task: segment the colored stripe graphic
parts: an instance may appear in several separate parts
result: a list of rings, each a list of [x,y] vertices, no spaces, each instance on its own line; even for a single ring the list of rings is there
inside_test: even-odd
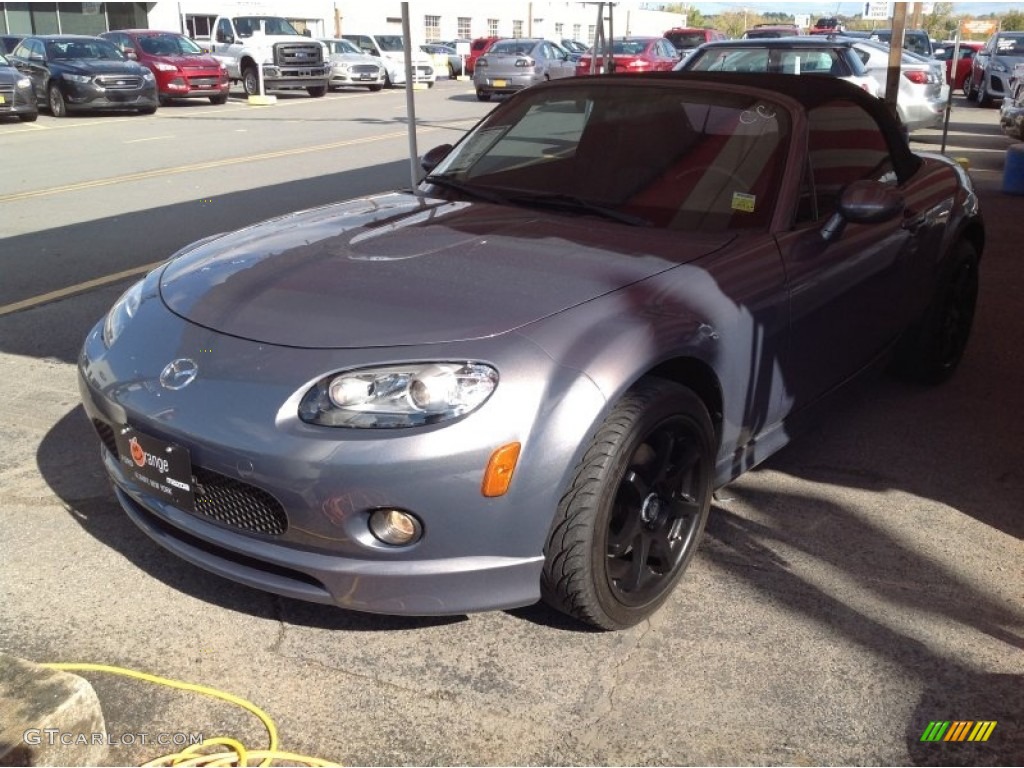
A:
[[[920,738],[920,742],[961,742],[965,741],[978,742],[987,741],[997,725],[997,721],[930,721]]]
[[[921,736],[920,741],[925,742],[932,742],[941,740],[949,727],[950,721],[931,721]]]
[[[969,741],[983,742],[988,740],[998,721],[979,721],[968,738]]]

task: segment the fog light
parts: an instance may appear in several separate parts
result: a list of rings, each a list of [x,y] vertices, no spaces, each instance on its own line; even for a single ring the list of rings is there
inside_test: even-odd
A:
[[[404,546],[417,542],[422,534],[422,527],[417,518],[410,513],[395,509],[377,509],[371,515],[369,521],[369,527],[372,534],[383,543],[395,546]]]

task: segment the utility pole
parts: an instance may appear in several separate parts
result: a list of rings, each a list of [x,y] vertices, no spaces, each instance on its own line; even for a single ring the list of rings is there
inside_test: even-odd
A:
[[[895,2],[894,7],[885,93],[884,101],[894,115],[898,115],[897,106],[898,90],[901,74],[901,62],[903,50],[903,40],[906,27],[907,3]]]

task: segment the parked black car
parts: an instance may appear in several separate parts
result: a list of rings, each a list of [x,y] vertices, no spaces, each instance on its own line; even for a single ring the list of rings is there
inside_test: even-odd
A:
[[[72,110],[133,110],[146,114],[154,113],[159,103],[155,78],[149,69],[127,58],[109,42],[97,37],[73,35],[43,35],[23,38],[9,58],[12,64],[32,81],[39,104],[49,108],[54,117],[64,117]]]
[[[11,66],[6,58],[0,53],[0,118],[8,116],[17,116],[23,121],[27,122],[36,121],[38,114],[38,109],[32,84],[30,79]]]

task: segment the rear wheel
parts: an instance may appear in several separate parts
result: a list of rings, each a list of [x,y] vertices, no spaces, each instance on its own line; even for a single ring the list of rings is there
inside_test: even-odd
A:
[[[60,89],[59,85],[55,83],[50,83],[48,90],[48,103],[52,116],[59,118],[67,117],[67,107],[66,102]]]
[[[643,379],[621,398],[593,438],[559,506],[546,546],[542,585],[543,598],[554,607],[585,622],[606,629],[626,628],[646,619],[664,603],[682,575],[698,547],[710,509],[714,468],[714,430],[706,406],[692,391],[665,379]]]
[[[322,97],[326,94],[328,89],[327,86],[310,86],[306,88],[307,92],[310,96],[314,98],[318,98]]]
[[[488,101],[491,99],[492,93],[478,89],[476,93],[478,100],[483,101]]]
[[[901,376],[924,384],[936,384],[945,381],[954,373],[964,354],[975,315],[979,283],[979,260],[974,246],[965,240],[956,245],[946,276],[938,283],[935,296],[920,322],[901,343],[894,361],[894,369]]]

